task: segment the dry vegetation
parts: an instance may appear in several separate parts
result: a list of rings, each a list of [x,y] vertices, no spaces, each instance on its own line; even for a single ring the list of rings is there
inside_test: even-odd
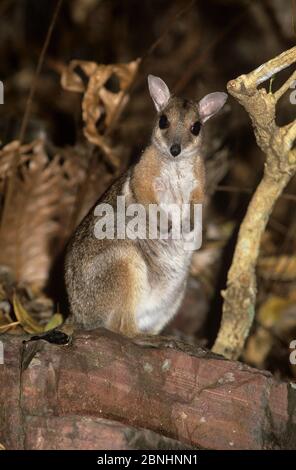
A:
[[[176,93],[193,98],[212,91],[225,89],[227,82],[254,69],[294,45],[296,34],[294,27],[294,2],[289,0],[240,1],[234,0],[187,1],[87,0],[41,1],[35,0],[2,0],[0,7],[0,79],[4,82],[5,104],[0,106],[0,202],[1,218],[0,241],[0,332],[15,334],[41,332],[60,324],[67,311],[64,294],[62,268],[64,248],[71,233],[92,205],[107,187],[127,166],[135,161],[148,141],[153,122],[153,108],[147,92],[146,77],[149,72],[163,77]],[[203,248],[194,257],[187,294],[181,312],[166,332],[211,347],[217,335],[222,313],[221,291],[225,286],[238,232],[252,196],[263,174],[264,155],[256,144],[248,115],[234,99],[208,129],[206,148],[208,175],[208,197]],[[260,368],[267,368],[282,377],[296,378],[296,370],[289,363],[289,344],[296,336],[296,297],[295,180],[291,179],[283,194],[274,194],[270,210],[276,202],[260,244],[256,231],[257,251],[242,261],[252,263],[252,284],[257,254],[257,294],[252,293],[251,305],[256,314],[246,346],[241,343],[234,356],[240,354],[244,361]],[[275,94],[279,102],[274,103],[273,130],[294,121],[296,107],[288,100],[293,89],[281,87],[294,70],[292,62],[288,68],[251,90],[272,100]],[[243,324],[245,316],[235,293],[229,302],[239,324]],[[254,112],[242,103],[253,118],[255,129],[258,124]],[[285,187],[292,175],[291,171],[280,189]],[[251,320],[243,334],[251,328]]]

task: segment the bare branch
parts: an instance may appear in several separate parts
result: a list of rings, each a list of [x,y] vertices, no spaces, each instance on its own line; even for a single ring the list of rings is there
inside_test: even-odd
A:
[[[296,47],[294,47],[284,52],[275,58],[272,59],[260,66],[252,72],[247,75],[242,76],[246,78],[245,84],[247,88],[251,88],[253,86],[257,86],[272,77],[272,76],[290,66],[295,60]]]
[[[296,134],[296,121],[280,128],[275,124],[275,107],[277,101],[289,87],[295,78],[294,73],[275,94],[267,93],[265,89],[257,89],[258,85],[296,61],[296,46],[262,65],[247,75],[243,75],[228,83],[228,90],[244,107],[250,116],[258,145],[266,155],[265,171],[262,179],[250,203],[240,229],[231,267],[228,274],[227,288],[222,294],[224,298],[222,324],[213,351],[231,358],[236,358],[240,356],[254,319],[256,295],[257,291],[255,269],[258,260],[261,238],[274,206],[290,179],[296,173],[296,156],[295,149],[291,150]]]
[[[286,149],[290,150],[293,146],[294,141],[296,137],[296,121],[292,122],[287,125],[282,127],[281,130],[283,138],[284,146]]]

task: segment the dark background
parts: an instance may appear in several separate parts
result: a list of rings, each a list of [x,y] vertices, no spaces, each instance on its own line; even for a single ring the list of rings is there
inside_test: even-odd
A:
[[[56,22],[40,75],[36,81],[36,89],[23,142],[29,143],[38,138],[43,140],[49,160],[58,154],[73,167],[68,175],[75,198],[71,200],[63,217],[56,219],[59,229],[46,242],[44,249],[50,259],[46,279],[41,287],[56,310],[61,308],[65,314],[67,309],[63,302],[62,264],[64,248],[71,231],[112,180],[136,160],[149,140],[154,118],[154,109],[147,90],[146,79],[148,73],[160,76],[177,95],[199,100],[205,93],[219,90],[224,91],[229,80],[251,70],[295,44],[296,4],[289,0],[264,0],[260,1],[228,0],[191,1],[185,0],[64,0]],[[203,248],[195,257],[187,295],[180,314],[166,332],[210,347],[217,333],[221,314],[220,290],[224,287],[238,228],[252,194],[262,175],[264,157],[257,147],[249,119],[245,111],[231,97],[223,113],[208,126],[206,148],[209,204],[205,215],[206,227]],[[262,243],[261,257],[271,257],[272,264],[258,271],[259,294],[257,319],[243,357],[245,361],[259,367],[268,368],[280,376],[293,377],[296,373],[288,362],[289,343],[296,335],[296,267],[292,264],[295,260],[295,180],[285,191],[290,196],[281,198],[272,216]],[[57,4],[55,0],[2,0],[0,4],[0,79],[4,82],[5,104],[0,107],[0,134],[1,148],[18,138],[29,92],[47,32]],[[112,64],[130,62],[138,57],[143,58],[139,73],[131,88],[129,101],[111,134],[110,141],[120,156],[120,167],[115,169],[102,150],[89,143],[83,134],[83,122],[81,114],[81,94],[63,90],[60,82],[62,69],[73,59],[93,61],[99,64]],[[11,221],[11,226],[5,225],[8,235],[0,237],[1,264],[9,265],[11,242],[17,230]],[[289,101],[289,94],[280,101],[277,113],[278,125],[284,124],[295,118],[295,107]],[[12,217],[29,205],[38,209],[38,201],[35,195],[27,199],[15,197],[8,207]],[[31,278],[13,273],[7,282],[7,271],[1,282],[8,293],[11,286],[32,286]],[[0,172],[2,213],[10,174]],[[292,70],[287,70],[263,86],[276,90]],[[38,244],[42,235],[38,220],[29,234],[32,243]],[[27,257],[26,263],[32,271],[41,269],[35,259]],[[288,255],[288,265],[276,270],[281,255]],[[27,250],[15,240],[12,249]],[[42,308],[32,314],[42,319]],[[116,93],[116,82],[111,87]],[[54,184],[49,191],[56,191]],[[19,191],[16,183],[13,191]]]

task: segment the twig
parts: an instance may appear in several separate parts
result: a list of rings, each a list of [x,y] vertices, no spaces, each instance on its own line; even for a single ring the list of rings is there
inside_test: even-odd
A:
[[[296,152],[293,146],[296,130],[295,122],[283,127],[278,127],[275,122],[275,113],[277,100],[281,96],[266,92],[265,88],[257,89],[258,85],[296,61],[296,46],[262,65],[247,75],[243,75],[228,83],[228,90],[244,107],[250,116],[258,145],[266,155],[264,175],[252,198],[240,229],[231,267],[228,273],[227,288],[222,294],[224,298],[222,324],[216,341],[213,348],[214,352],[224,355],[229,358],[236,358],[240,356],[254,319],[256,295],[257,291],[255,269],[259,254],[260,242],[275,203],[291,178],[296,172]]]
[[[18,321],[17,321],[4,325],[0,326],[0,331],[2,331],[3,329],[4,332],[11,328],[20,324],[20,322]]]

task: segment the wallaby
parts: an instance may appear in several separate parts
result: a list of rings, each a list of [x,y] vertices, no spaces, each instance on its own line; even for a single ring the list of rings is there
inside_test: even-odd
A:
[[[95,235],[97,217],[93,208],[77,228],[68,245],[65,266],[65,279],[71,313],[74,323],[86,329],[92,329],[101,326],[131,337],[144,334],[154,335],[159,333],[177,312],[184,294],[193,250],[184,250],[184,243],[169,236],[165,239],[131,238],[98,239]],[[117,196],[124,196],[126,205],[141,204],[147,213],[150,205],[164,206],[168,203],[184,204],[192,208],[194,204],[202,204],[205,190],[205,173],[202,152],[203,126],[206,121],[220,110],[227,100],[227,94],[222,92],[210,93],[197,102],[172,96],[165,82],[156,76],[148,75],[149,91],[157,111],[157,115],[150,144],[142,154],[138,163],[115,182],[95,205],[108,204],[116,210]],[[114,218],[118,218],[120,214],[116,213]]]

